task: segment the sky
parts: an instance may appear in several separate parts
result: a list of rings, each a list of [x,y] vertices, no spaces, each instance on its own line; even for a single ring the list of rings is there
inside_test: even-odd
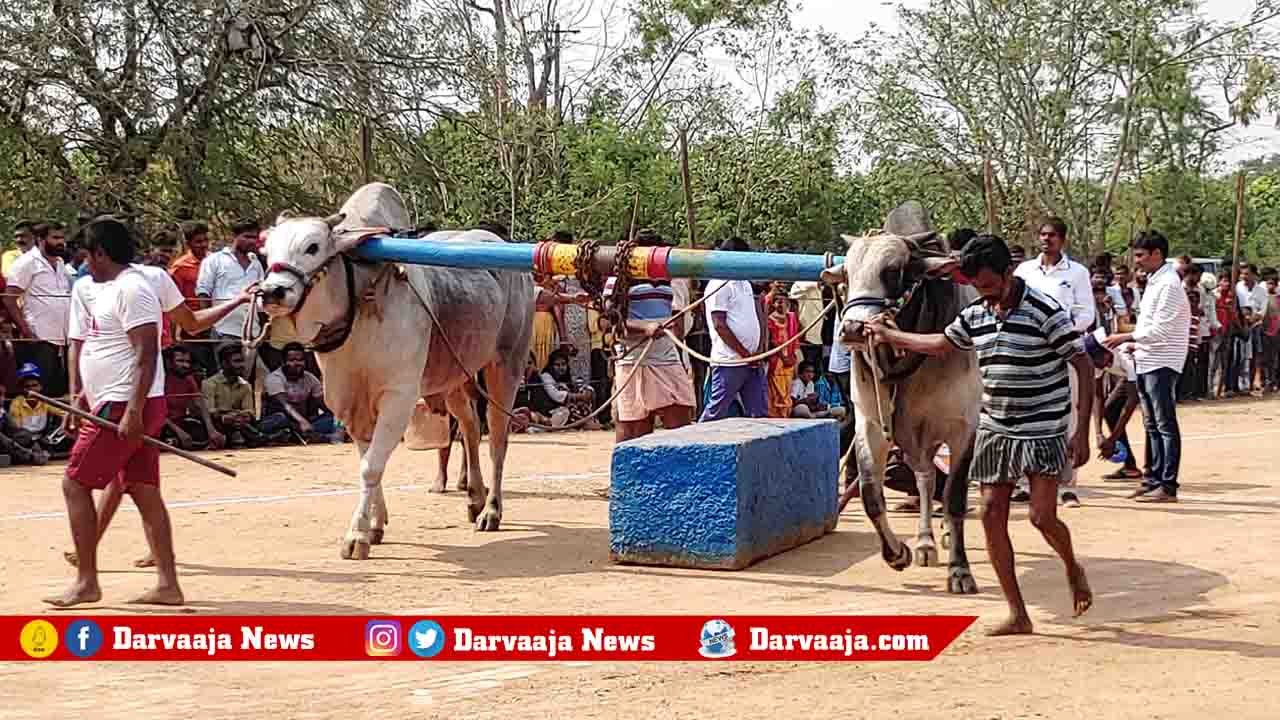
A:
[[[567,21],[565,26],[581,28],[583,32],[569,40],[565,56],[566,78],[569,82],[574,75],[589,74],[599,56],[600,43],[616,47],[626,30],[625,0],[584,0],[582,13]],[[799,0],[802,4],[792,21],[797,27],[814,29],[822,28],[852,41],[858,40],[873,23],[888,30],[896,26],[896,4],[879,0]],[[1248,128],[1236,128],[1229,132],[1227,147],[1221,158],[1230,169],[1243,160],[1280,153],[1280,131],[1275,124],[1276,118],[1273,114],[1260,119]],[[1255,5],[1254,0],[1208,0],[1203,3],[1204,13],[1215,21],[1239,21],[1248,17]],[[749,97],[759,97],[734,71],[734,62],[728,58],[715,53],[705,59],[726,81],[743,88]],[[924,7],[928,0],[900,0],[907,6]],[[1225,109],[1219,100],[1219,112]]]
[[[870,0],[806,0],[796,18],[796,24],[802,27],[816,28],[821,27],[852,41],[857,39],[874,23],[885,28],[896,27],[894,4]],[[1260,119],[1248,128],[1237,128],[1231,132],[1230,149],[1222,156],[1225,162],[1232,166],[1251,158],[1280,153],[1280,131],[1275,125],[1276,118],[1272,115]],[[1204,5],[1205,15],[1216,21],[1239,21],[1248,17],[1256,4],[1251,0],[1211,0]],[[927,0],[903,0],[902,4],[913,7],[927,7]]]

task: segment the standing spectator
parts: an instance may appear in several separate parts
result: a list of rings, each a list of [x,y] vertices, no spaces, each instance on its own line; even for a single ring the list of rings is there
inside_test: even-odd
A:
[[[634,349],[616,360],[617,380],[624,385],[616,401],[616,440],[620,442],[653,433],[655,420],[661,420],[664,429],[674,429],[692,423],[696,400],[691,378],[673,341],[659,330],[674,314],[675,290],[668,282],[660,280],[634,281],[628,288],[628,314],[624,328],[620,328],[619,342]],[[650,231],[643,231],[636,236],[639,247],[655,247],[664,245],[661,237]],[[651,338],[652,345],[642,359],[644,338]],[[683,335],[683,324],[677,323],[671,330],[677,336]]]
[[[204,223],[189,222],[183,224],[182,229],[186,251],[171,262],[169,266],[169,273],[190,310],[194,312],[205,306],[197,296],[197,286],[201,266],[209,251],[208,227]],[[177,340],[185,342],[189,340],[193,358],[205,371],[208,376],[218,373],[213,344],[209,342],[209,331],[197,334],[177,333]]]
[[[15,346],[16,361],[19,365],[30,362],[38,366],[49,395],[62,398],[67,392],[67,373],[64,355],[70,307],[71,281],[64,269],[66,250],[65,232],[61,224],[39,224],[32,229],[36,245],[16,259],[6,274],[6,293],[4,301],[10,316],[15,319],[22,339]],[[18,307],[18,299],[22,299],[22,308]]]
[[[0,391],[8,395],[15,395],[20,389],[16,378],[17,365],[15,353],[15,344],[12,339],[18,331],[16,321],[10,314],[8,303],[2,301],[6,293],[6,283],[2,274],[0,274]]]
[[[1057,488],[1066,465],[1083,466],[1089,459],[1088,430],[1093,392],[1093,369],[1069,315],[1049,296],[1039,292],[1013,273],[1007,245],[997,237],[982,234],[968,243],[961,253],[961,270],[979,292],[981,300],[967,306],[943,333],[924,335],[901,332],[874,319],[865,326],[873,339],[901,349],[937,356],[957,351],[977,353],[983,387],[983,401],[969,476],[979,482],[984,506],[982,517],[989,555],[1010,610],[1009,620],[990,631],[990,636],[1032,633],[1032,624],[1019,588],[1008,527],[1011,496],[1018,478],[1026,475],[1032,492],[1030,520],[1064,562],[1076,617],[1089,610],[1093,599],[1084,571],[1074,553],[1070,532],[1057,513]],[[1068,379],[1067,365],[1075,366],[1080,386],[1080,403],[1074,407]],[[1075,435],[1068,433],[1068,414],[1077,414]],[[1040,372],[1028,379],[1026,368],[1035,366]]]
[[[285,429],[292,429],[308,441],[341,442],[343,433],[337,427],[335,418],[324,404],[323,389],[319,379],[306,370],[306,350],[301,344],[296,343],[285,347],[285,363],[280,369],[269,374],[266,379],[267,408],[261,423],[262,432],[269,435]]]
[[[1042,223],[1039,234],[1042,251],[1036,258],[1017,266],[1014,274],[1025,281],[1028,286],[1055,300],[1071,320],[1076,333],[1084,334],[1093,327],[1097,313],[1089,271],[1081,264],[1071,259],[1065,254],[1068,226],[1062,219],[1054,217]],[[1079,506],[1079,499],[1074,490],[1076,483],[1074,467],[1069,464],[1064,469],[1060,489],[1062,502],[1069,507]],[[1068,366],[1073,408],[1082,402],[1079,387],[1080,383],[1073,366]],[[1077,429],[1074,424],[1075,411],[1068,414],[1068,435],[1074,434]],[[1013,500],[1029,499],[1027,492],[1021,490]]]
[[[239,345],[228,344],[221,347],[218,354],[222,372],[206,378],[201,387],[205,403],[216,428],[225,436],[230,447],[259,447],[266,440],[255,423],[253,393],[253,388],[243,377],[244,353]]]
[[[170,348],[166,353],[165,396],[167,415],[162,435],[163,439],[187,450],[199,448],[220,449],[225,446],[226,438],[216,428],[202,394],[200,385],[193,375],[191,352],[182,344]]]
[[[228,300],[238,296],[264,279],[265,271],[255,252],[261,228],[256,221],[242,221],[232,226],[233,238],[231,245],[207,256],[201,263],[196,288],[197,294],[206,304],[211,300]],[[259,318],[250,316],[250,307],[241,307],[218,322],[210,333],[210,340],[242,343],[248,319],[248,333],[255,338],[260,332]],[[255,402],[261,402],[265,370],[255,351],[248,351],[246,359],[246,378],[255,388]],[[263,414],[259,408],[259,417]]]
[[[1215,397],[1234,396],[1237,392],[1237,379],[1239,374],[1238,339],[1246,332],[1243,317],[1237,302],[1230,275],[1225,272],[1218,280],[1218,288],[1215,297],[1215,310],[1218,320],[1218,335],[1216,339],[1213,362],[1215,368],[1211,374],[1210,381],[1215,389]]]
[[[798,324],[789,309],[787,298],[780,290],[766,295],[769,312],[767,323],[770,347],[781,347],[785,345],[785,349],[768,359],[768,377],[769,417],[786,418],[791,416],[792,404],[791,390],[796,368],[800,360],[797,342],[789,341],[796,333]]]
[[[232,228],[234,235],[231,245],[215,253],[207,255],[201,263],[196,285],[196,294],[201,298],[223,301],[235,298],[251,286],[260,283],[264,277],[264,271],[254,252],[258,240],[259,226],[257,222],[248,221],[235,224]],[[229,314],[215,325],[211,334],[212,340],[242,341],[249,308],[243,307]],[[257,318],[251,318],[250,331],[254,336],[261,330]]]
[[[716,280],[709,281],[704,291],[707,323],[712,339],[711,357],[714,362],[731,362],[745,359],[761,352],[766,334],[765,314],[749,282],[741,280]],[[768,413],[767,384],[763,362],[755,361],[747,365],[713,365],[710,375],[710,396],[700,421],[710,421],[725,418],[734,399],[740,398],[744,414],[754,418],[765,417]],[[750,252],[750,246],[741,237],[733,236],[716,248],[723,251]]]
[[[614,369],[610,360],[609,349],[613,347],[613,334],[608,318],[602,316],[593,308],[588,308],[588,328],[590,332],[590,368],[591,386],[596,392],[596,396],[603,400],[613,396],[613,375]],[[612,407],[605,407],[598,416],[602,425],[608,426],[613,422]]]
[[[800,281],[792,284],[789,295],[790,299],[796,303],[798,322],[801,328],[808,328],[801,340],[800,348],[804,361],[817,368],[823,359],[823,332],[822,323],[814,324],[815,320],[821,315],[825,307],[821,283],[814,281]]]
[[[1269,301],[1265,286],[1260,282],[1256,265],[1241,262],[1239,267],[1240,277],[1236,287],[1237,302],[1243,313],[1248,324],[1248,338],[1241,341],[1241,379],[1239,389],[1244,392],[1259,388],[1261,384],[1261,362],[1255,362],[1254,358],[1260,359],[1262,354],[1262,324]]]
[[[81,424],[62,485],[75,546],[76,580],[61,596],[46,598],[45,602],[63,608],[101,599],[97,568],[97,548],[105,522],[100,527],[91,492],[117,482],[122,483],[140,512],[159,578],[156,587],[133,602],[179,606],[185,601],[177,579],[170,519],[161,494],[158,450],[140,441],[143,435],[155,436],[165,420],[164,373],[159,360],[159,326],[163,318],[159,300],[147,279],[131,266],[136,248],[126,226],[113,219],[94,220],[82,231],[93,281],[75,283],[71,305],[70,326],[71,389],[77,405],[120,425],[117,433],[88,422]]]
[[[1135,288],[1131,271],[1128,266],[1121,264],[1115,270],[1115,281],[1112,287],[1115,294],[1119,295],[1126,309],[1125,315],[1122,319],[1123,324],[1131,326],[1135,323],[1140,303],[1141,293]]]
[[[1184,284],[1189,294],[1193,290],[1197,291],[1199,302],[1199,338],[1194,365],[1195,371],[1192,396],[1202,399],[1208,399],[1212,397],[1210,381],[1210,368],[1219,322],[1214,296],[1211,290],[1206,290],[1203,282],[1204,276],[1203,267],[1190,261],[1187,266]]]
[[[1165,262],[1168,251],[1168,240],[1157,231],[1146,231],[1137,235],[1132,244],[1135,263],[1149,274],[1149,283],[1141,301],[1137,326],[1132,333],[1120,333],[1107,338],[1106,345],[1113,350],[1124,346],[1133,352],[1151,464],[1151,475],[1132,496],[1142,502],[1176,502],[1181,450],[1181,438],[1176,412],[1176,390],[1179,376],[1185,366],[1191,323],[1190,302],[1173,266]]]
[[[13,227],[13,237],[14,247],[4,252],[0,259],[0,274],[7,275],[12,265],[20,256],[29,251],[35,241],[32,230],[33,224],[27,221],[20,221]]]
[[[1280,282],[1280,275],[1275,268],[1265,268],[1262,274],[1268,295],[1268,303],[1263,325],[1264,389],[1274,391],[1280,388],[1280,296],[1277,289]]]
[[[1015,244],[1009,248],[1010,255],[1013,266],[1015,269],[1026,261],[1026,249],[1021,245]]]

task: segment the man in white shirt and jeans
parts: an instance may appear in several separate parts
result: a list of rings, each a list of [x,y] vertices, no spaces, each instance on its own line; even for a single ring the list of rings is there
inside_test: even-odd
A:
[[[91,492],[121,481],[140,512],[160,579],[156,587],[134,600],[138,603],[180,605],[184,599],[177,580],[170,520],[159,489],[159,450],[142,442],[143,435],[156,436],[166,420],[165,385],[160,353],[161,304],[145,275],[130,267],[136,250],[128,229],[115,219],[98,219],[83,230],[91,279],[73,286],[70,321],[70,382],[76,406],[119,425],[119,433],[92,423],[67,423],[80,428],[65,471],[63,490],[77,555],[77,578],[62,595],[45,598],[45,602],[62,608],[101,600],[97,569],[98,521]]]
[[[1191,321],[1190,303],[1174,265],[1166,263],[1168,240],[1157,231],[1146,231],[1136,236],[1131,245],[1135,263],[1148,272],[1148,286],[1143,294],[1137,324],[1133,332],[1112,335],[1104,342],[1109,349],[1132,345],[1138,387],[1151,463],[1151,477],[1144,477],[1143,486],[1130,496],[1142,502],[1176,503],[1181,449],[1181,438],[1176,413],[1176,391],[1188,350]]]
[[[1015,271],[1015,276],[1021,278],[1030,287],[1054,299],[1071,318],[1075,331],[1083,335],[1091,330],[1097,315],[1090,272],[1085,266],[1069,258],[1064,251],[1069,226],[1061,218],[1051,217],[1042,224],[1039,233],[1042,251],[1038,256],[1019,265]],[[1061,502],[1070,507],[1079,506],[1079,499],[1075,492],[1075,468],[1068,462],[1064,467],[1059,489]],[[1068,366],[1073,411],[1068,414],[1068,437],[1076,432],[1075,422],[1077,414],[1073,409],[1079,406],[1079,380],[1073,367]],[[1022,500],[1026,490],[1021,489],[1015,499]]]
[[[710,359],[714,362],[731,362],[761,353],[766,335],[764,313],[749,281],[716,279],[709,282],[703,294],[706,299],[706,318],[712,343]],[[745,417],[766,417],[768,408],[766,368],[762,360],[745,365],[713,365],[711,372],[711,393],[699,422],[722,419],[726,417],[734,399],[740,398]],[[732,237],[720,245],[719,250],[746,252],[751,249],[742,238]]]
[[[46,393],[54,398],[66,395],[67,375],[64,355],[72,280],[66,273],[64,259],[67,254],[65,231],[61,225],[46,223],[33,227],[35,245],[15,259],[5,275],[6,285],[5,306],[18,325],[20,340],[14,343],[16,365],[32,362],[39,367]],[[22,307],[17,306],[21,297]]]

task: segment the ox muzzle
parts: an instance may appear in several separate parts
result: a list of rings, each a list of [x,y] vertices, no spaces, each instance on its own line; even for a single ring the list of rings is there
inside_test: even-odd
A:
[[[868,349],[868,341],[865,330],[866,322],[872,318],[883,313],[894,304],[889,300],[884,298],[866,297],[857,297],[846,302],[842,312],[842,319],[839,338],[850,349],[858,351],[864,351]]]

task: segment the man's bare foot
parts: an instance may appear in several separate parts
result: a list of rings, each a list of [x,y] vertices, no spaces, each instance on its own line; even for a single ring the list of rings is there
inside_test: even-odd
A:
[[[134,561],[133,565],[137,568],[147,568],[154,567],[155,563],[153,555],[149,552],[147,555]]]
[[[1073,596],[1073,605],[1074,617],[1079,617],[1091,608],[1094,599],[1083,568],[1077,564],[1073,572],[1068,573],[1068,582],[1071,588]]]
[[[990,629],[986,633],[987,636],[992,637],[1027,634],[1032,634],[1033,630],[1033,626],[1029,617],[1014,617]]]
[[[132,604],[166,605],[171,606],[183,605],[185,601],[181,590],[177,586],[169,588],[161,587],[157,587],[129,601]]]
[[[64,558],[68,564],[74,567],[78,567],[78,555],[73,551],[68,552],[64,552]]]
[[[101,598],[101,590],[97,583],[89,584],[82,584],[77,581],[62,595],[43,598],[43,602],[52,606],[62,608],[72,607],[77,605],[98,602]]]

